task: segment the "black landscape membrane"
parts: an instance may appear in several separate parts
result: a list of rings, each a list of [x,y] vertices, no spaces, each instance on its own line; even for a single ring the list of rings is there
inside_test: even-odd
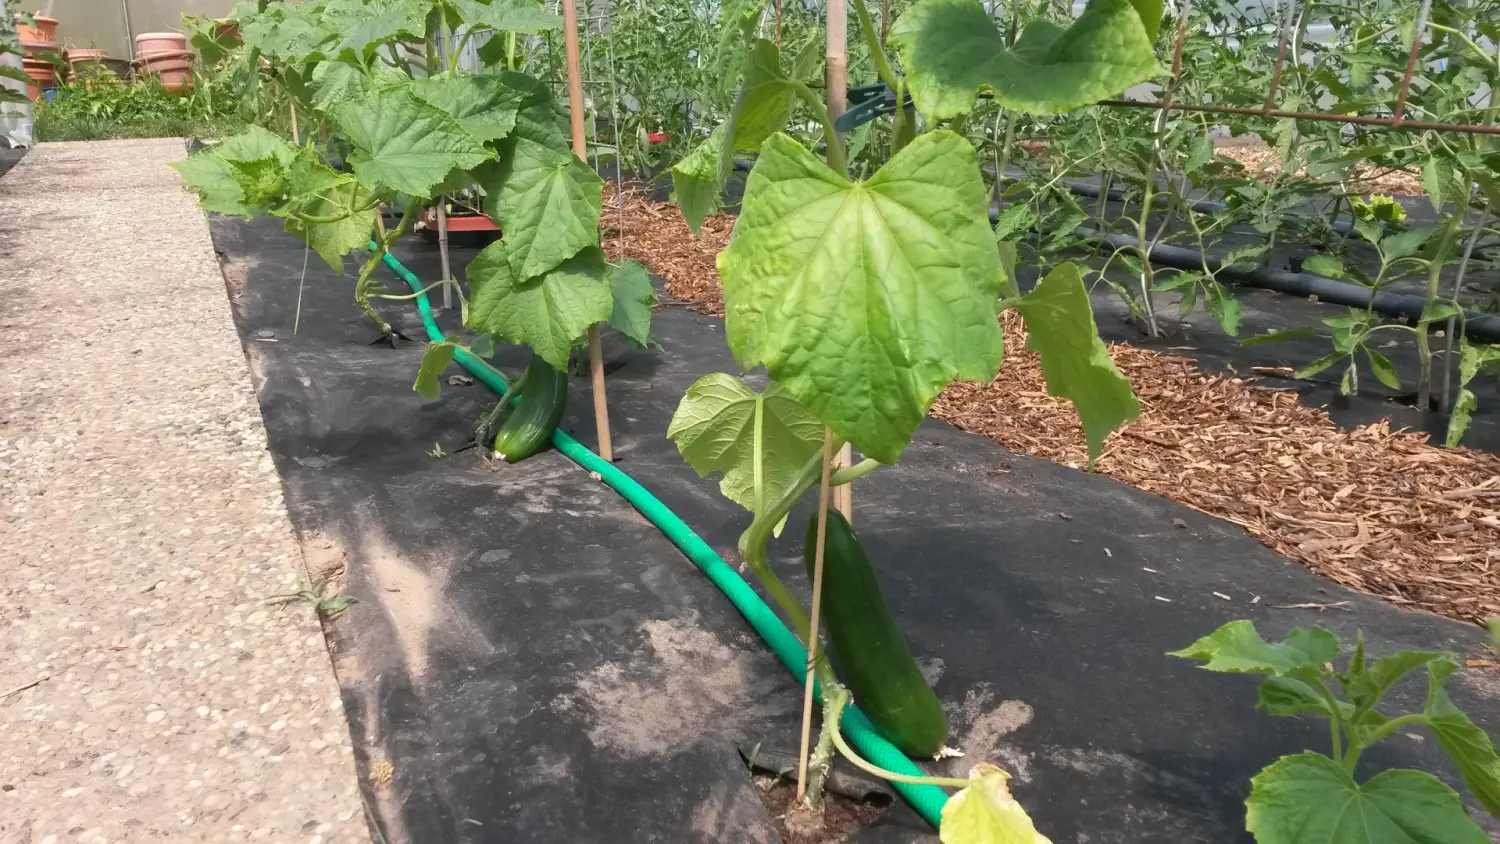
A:
[[[352,302],[354,261],[338,276],[305,250],[275,222],[213,218],[212,229],[292,518],[313,573],[344,574],[344,592],[358,600],[327,625],[370,813],[388,842],[774,842],[780,839],[741,756],[757,747],[795,750],[801,690],[727,601],[661,534],[612,491],[552,450],[513,466],[491,464],[466,444],[478,413],[493,400],[480,385],[445,386],[440,400],[424,403],[411,389],[423,345],[369,346],[377,332]],[[1271,718],[1255,709],[1256,677],[1210,674],[1166,655],[1235,618],[1250,618],[1269,636],[1320,623],[1350,641],[1361,627],[1371,653],[1415,647],[1483,656],[1480,629],[1437,616],[1408,612],[1333,584],[1271,552],[1238,527],[1111,480],[1010,452],[987,440],[927,421],[899,463],[857,484],[855,520],[896,615],[945,704],[962,758],[923,766],[950,776],[988,759],[1012,772],[1014,793],[1053,842],[1246,842],[1243,802],[1251,776],[1280,755],[1308,748],[1328,752],[1325,723]],[[661,308],[652,327],[660,349],[634,350],[606,336],[609,401],[617,461],[731,561],[748,516],[683,462],[664,432],[684,390],[709,371],[735,371],[719,321],[677,308]],[[1361,777],[1393,765],[1427,768],[1463,792],[1462,782],[1433,739],[1402,735],[1364,754]],[[1491,732],[1500,727],[1500,682],[1470,670],[1452,681],[1455,701]],[[899,803],[849,842],[936,841],[933,832]],[[799,538],[811,508],[804,503],[772,550],[772,562],[793,588],[805,593]],[[564,428],[592,448],[595,444],[587,379],[576,379]],[[410,237],[395,255],[427,283],[439,278],[437,250]],[[377,305],[409,337],[425,337],[409,302]],[[1393,694],[1391,706],[1421,707],[1420,679]],[[495,361],[514,374],[525,359],[512,348]],[[459,271],[474,252],[455,250]]]

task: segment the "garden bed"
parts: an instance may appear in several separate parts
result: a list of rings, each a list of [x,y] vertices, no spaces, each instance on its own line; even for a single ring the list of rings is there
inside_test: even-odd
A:
[[[218,220],[213,227],[288,503],[309,560],[358,600],[329,625],[369,803],[388,841],[776,841],[775,825],[741,756],[756,746],[795,748],[798,688],[711,585],[622,500],[553,451],[503,468],[462,447],[487,397],[478,385],[449,386],[428,404],[409,390],[421,345],[368,346],[376,331],[347,300],[351,282],[312,262],[276,222]],[[1480,630],[1431,615],[1407,613],[1291,566],[1234,526],[1098,475],[1021,454],[939,422],[926,422],[898,466],[856,486],[856,520],[903,629],[931,677],[967,758],[927,767],[952,774],[986,758],[1013,772],[1017,794],[1052,840],[1247,842],[1242,802],[1249,778],[1275,756],[1327,741],[1322,726],[1256,712],[1253,679],[1205,673],[1165,655],[1234,618],[1251,618],[1270,633],[1319,622],[1349,637],[1358,625],[1373,652],[1412,646],[1485,656]],[[607,336],[611,412],[618,462],[729,559],[748,517],[683,462],[664,432],[682,391],[704,373],[732,368],[717,319],[672,306],[655,313],[656,350],[631,350]],[[1398,739],[1367,754],[1371,765],[1419,764],[1462,786],[1434,743]],[[1454,683],[1455,699],[1488,729],[1500,724],[1500,702],[1492,677],[1470,670]],[[933,840],[900,802],[849,842]],[[773,547],[772,565],[802,594],[799,527]],[[424,279],[438,278],[436,250],[404,241],[397,256]],[[576,390],[563,427],[593,447],[587,392]],[[421,336],[412,309],[399,302],[381,307],[407,335]],[[513,369],[522,358],[503,348],[496,362]],[[1406,705],[1422,697],[1415,685],[1396,695]],[[454,266],[464,267],[473,253],[455,249]],[[292,334],[300,289],[301,331]]]
[[[1428,443],[1427,434],[1403,430],[1379,417],[1418,422],[1419,413],[1369,397],[1339,397],[1344,425],[1297,395],[1282,351],[1243,347],[1206,329],[1187,341],[1180,335],[1153,344],[1179,354],[1122,343],[1112,345],[1111,356],[1133,384],[1142,402],[1142,418],[1111,438],[1096,471],[1239,525],[1267,545],[1335,581],[1402,605],[1476,623],[1500,612],[1500,457],[1492,451],[1442,448]],[[1079,468],[1085,461],[1081,431],[1068,402],[1049,396],[1035,356],[1025,351],[1025,327],[1014,317],[1006,322],[1007,364],[992,384],[952,384],[934,407],[932,415],[1019,451]],[[705,221],[702,240],[694,238],[676,208],[628,191],[623,214],[605,213],[605,247],[642,262],[666,279],[666,296],[705,314],[722,316],[724,303],[713,257],[726,245],[733,219],[721,215]],[[1247,300],[1265,305],[1251,311],[1282,320],[1317,313],[1317,306],[1254,290]],[[1095,298],[1103,334],[1119,340],[1121,320],[1106,320],[1114,301],[1108,294]],[[1489,413],[1474,425],[1480,442],[1498,446]],[[1204,371],[1194,359],[1203,345],[1215,371]]]

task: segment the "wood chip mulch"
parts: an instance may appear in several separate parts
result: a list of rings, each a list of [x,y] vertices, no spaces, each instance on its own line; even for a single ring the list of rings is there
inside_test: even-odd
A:
[[[1259,387],[1254,380],[1202,372],[1191,359],[1115,343],[1109,353],[1138,393],[1142,418],[1109,438],[1096,471],[1243,527],[1269,547],[1336,582],[1400,605],[1477,623],[1500,614],[1500,455],[1429,445],[1425,435],[1392,429],[1384,422],[1347,431],[1334,426],[1324,411],[1300,406],[1295,392]],[[1083,431],[1069,402],[1049,396],[1037,357],[1024,349],[1025,329],[1017,313],[1005,313],[1007,359],[994,383],[953,383],[938,399],[931,414],[969,432],[981,434],[1014,450],[1082,469],[1085,463]],[[669,299],[721,317],[724,304],[713,257],[727,242],[733,220],[718,216],[705,222],[703,241],[693,238],[676,207],[627,192],[623,209],[616,211],[611,197],[606,200],[604,242],[613,255],[635,258],[666,279]]]
[[[1353,169],[1353,176],[1348,186],[1352,194],[1367,196],[1373,194],[1393,196],[1420,196],[1425,194],[1419,174],[1410,171],[1382,169],[1363,164],[1356,164]],[[1261,142],[1253,142],[1217,146],[1216,153],[1234,159],[1252,175],[1265,184],[1272,182],[1280,168],[1280,152]]]

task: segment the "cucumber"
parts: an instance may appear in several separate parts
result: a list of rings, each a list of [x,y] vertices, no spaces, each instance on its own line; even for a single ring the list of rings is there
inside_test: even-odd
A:
[[[948,733],[948,724],[940,703],[911,654],[886,603],[870,562],[847,520],[835,510],[829,510],[826,532],[821,612],[828,634],[831,652],[855,701],[882,735],[910,757],[933,758],[943,749]],[[817,519],[816,512],[808,523],[804,557],[810,579],[814,573]]]
[[[528,457],[540,450],[550,439],[562,416],[566,404],[568,381],[567,373],[552,366],[534,353],[522,378],[520,391],[514,408],[495,436],[493,450],[508,463],[515,463]]]

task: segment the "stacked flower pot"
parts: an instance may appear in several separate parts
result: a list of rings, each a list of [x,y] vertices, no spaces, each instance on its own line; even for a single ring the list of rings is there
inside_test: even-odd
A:
[[[31,80],[28,86],[28,95],[34,101],[40,99],[44,90],[56,87],[56,67],[43,55],[59,53],[56,39],[58,20],[49,17],[38,15],[33,17],[34,25],[24,23],[18,18],[16,22],[17,33],[23,49],[23,66],[26,74]]]
[[[185,34],[169,32],[141,33],[136,38],[136,64],[141,73],[158,76],[163,89],[184,93],[190,92],[193,86],[191,68],[194,53],[187,46],[187,38]]]

